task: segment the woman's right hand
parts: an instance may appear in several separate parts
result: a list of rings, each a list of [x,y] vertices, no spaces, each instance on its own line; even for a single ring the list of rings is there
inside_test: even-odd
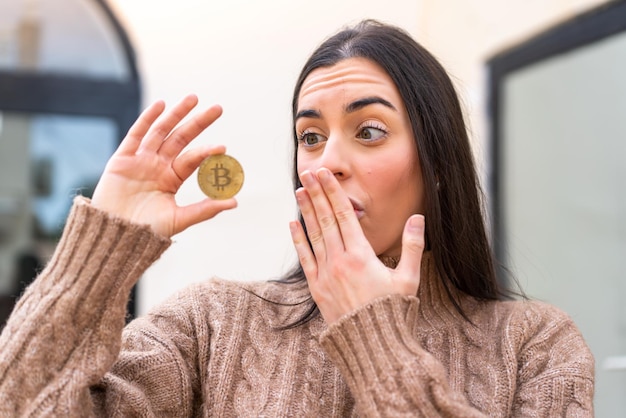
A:
[[[93,195],[92,205],[113,215],[140,224],[148,224],[158,234],[170,237],[192,225],[211,218],[222,211],[236,207],[237,203],[234,198],[223,200],[213,200],[209,198],[187,206],[179,207],[175,200],[175,195],[182,184],[198,167],[204,158],[210,155],[225,153],[225,147],[221,145],[198,147],[181,154],[182,149],[215,121],[222,113],[221,106],[215,105],[195,115],[181,125],[177,126],[199,102],[195,95],[189,95],[165,113],[165,105],[163,101],[157,101],[143,111],[108,162]]]

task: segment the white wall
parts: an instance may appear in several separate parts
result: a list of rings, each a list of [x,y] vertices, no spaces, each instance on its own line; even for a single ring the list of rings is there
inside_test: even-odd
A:
[[[469,1],[457,0],[421,0],[419,4],[418,39],[438,58],[453,77],[468,114],[470,134],[482,173],[486,175],[488,169],[485,165],[487,150],[487,75],[485,62],[496,53],[522,42],[542,31],[608,1],[602,0],[476,0]]]
[[[144,104],[161,97],[171,104],[188,92],[197,93],[204,107],[217,102],[224,106],[224,115],[198,142],[224,143],[231,154],[241,161],[246,172],[246,183],[238,196],[239,209],[177,235],[174,244],[140,281],[140,313],[186,284],[215,275],[238,280],[266,279],[280,275],[294,260],[287,224],[296,214],[290,184],[290,104],[292,87],[302,64],[318,43],[345,24],[369,17],[396,24],[405,28],[438,57],[453,76],[467,109],[471,133],[481,169],[485,170],[486,94],[484,62],[492,54],[537,32],[605,1],[601,0],[425,0],[319,0],[314,3],[283,0],[232,0],[219,3],[196,0],[110,0],[129,33],[137,51],[144,88]],[[179,195],[181,203],[194,201],[203,197],[192,178],[183,187]]]

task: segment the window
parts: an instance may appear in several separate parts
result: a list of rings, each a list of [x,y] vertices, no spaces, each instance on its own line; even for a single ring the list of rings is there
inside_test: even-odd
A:
[[[0,299],[0,326],[2,326],[16,298],[48,259],[62,230],[73,196],[78,193],[90,196],[106,162],[140,111],[140,84],[133,50],[125,33],[104,0],[17,0],[0,4]],[[134,315],[134,305],[131,301],[129,309]]]
[[[626,96],[626,2],[609,3],[558,26],[512,49],[497,55],[489,61],[492,126],[492,171],[491,183],[494,236],[498,256],[512,271],[530,297],[545,300],[564,309],[573,318],[585,337],[596,359],[596,415],[604,417],[626,417],[626,310],[623,300],[626,295]]]

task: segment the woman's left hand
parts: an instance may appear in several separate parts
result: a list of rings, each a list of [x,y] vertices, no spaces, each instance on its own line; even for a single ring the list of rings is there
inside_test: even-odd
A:
[[[421,259],[424,247],[424,216],[412,215],[406,222],[402,239],[402,252],[400,261],[395,269],[388,268],[380,261],[364,234],[351,203],[335,177],[328,169],[321,168],[315,174],[309,171],[302,172],[300,176],[303,187],[296,191],[296,198],[306,225],[311,247],[307,241],[302,225],[295,221],[290,223],[291,235],[313,298],[326,322],[330,324],[347,314],[379,297],[391,294],[416,295],[419,286]]]

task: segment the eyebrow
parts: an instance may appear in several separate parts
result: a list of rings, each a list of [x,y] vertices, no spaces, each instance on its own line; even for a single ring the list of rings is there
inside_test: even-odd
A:
[[[317,119],[321,118],[321,113],[315,110],[309,109],[304,109],[306,110],[299,111],[296,115],[295,120],[296,120],[303,117],[308,118],[312,118]]]
[[[368,97],[357,100],[348,104],[345,108],[345,113],[352,113],[357,111],[367,106],[374,104],[380,104],[385,106],[397,112],[397,110],[390,102],[380,97],[376,96],[371,96],[373,97]],[[321,118],[321,112],[311,109],[306,109],[299,111],[296,115],[295,120],[303,117],[317,119]]]
[[[380,97],[376,96],[372,96],[357,100],[347,105],[345,109],[345,113],[351,113],[359,110],[367,106],[374,104],[381,104],[397,112],[397,110],[390,102]]]

